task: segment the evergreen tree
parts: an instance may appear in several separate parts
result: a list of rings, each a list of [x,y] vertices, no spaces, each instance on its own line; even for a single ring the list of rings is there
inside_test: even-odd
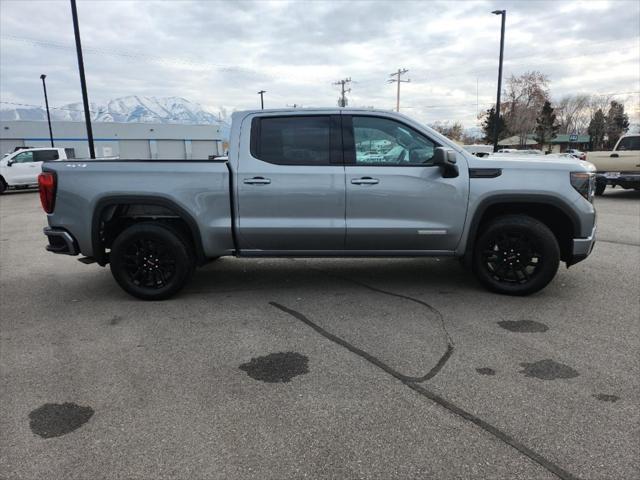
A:
[[[546,144],[552,140],[556,135],[559,129],[560,125],[558,124],[554,110],[549,101],[545,101],[539,114],[536,120],[535,137],[536,141],[541,147],[544,150]]]
[[[589,124],[588,129],[588,134],[590,135],[591,145],[593,150],[602,150],[604,147],[604,139],[606,132],[606,119],[602,109],[598,109],[595,113]]]
[[[498,139],[504,138],[504,133],[506,133],[506,123],[504,118],[501,114],[499,120],[494,107],[492,107],[486,111],[484,120],[482,126],[483,131],[484,135],[483,137],[483,141],[488,144],[494,144],[494,130],[496,121],[498,121]]]
[[[608,144],[609,148],[612,148],[623,134],[627,132],[629,125],[628,115],[624,113],[624,105],[616,101],[612,101],[606,119],[606,133],[608,137]]]

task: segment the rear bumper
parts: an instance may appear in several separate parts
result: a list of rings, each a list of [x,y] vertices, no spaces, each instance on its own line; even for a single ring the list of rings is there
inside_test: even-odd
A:
[[[571,259],[567,262],[567,266],[573,265],[585,259],[589,256],[593,249],[596,242],[596,232],[597,228],[595,224],[590,236],[586,238],[574,238],[573,240],[572,255]]]
[[[640,186],[640,172],[607,172],[601,171],[596,173],[596,181],[599,183],[603,183],[609,185],[619,185],[625,188],[632,188]]]
[[[71,255],[79,255],[79,250],[77,242],[70,233],[65,230],[48,227],[46,227],[42,230],[50,243],[46,246],[46,250],[53,253]]]

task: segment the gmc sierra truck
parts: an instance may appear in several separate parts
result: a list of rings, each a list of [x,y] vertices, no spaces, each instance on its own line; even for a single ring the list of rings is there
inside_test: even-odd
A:
[[[596,227],[593,200],[595,174],[592,164],[573,160],[528,157],[477,158],[447,138],[401,114],[384,111],[346,109],[294,110],[250,110],[233,114],[228,157],[207,161],[121,160],[45,162],[39,182],[41,200],[48,217],[48,250],[57,254],[84,255],[83,262],[109,265],[116,282],[129,294],[145,300],[165,299],[179,292],[196,267],[223,256],[254,257],[285,257],[458,256],[487,288],[504,294],[525,295],[543,289],[553,278],[561,261],[569,266],[586,258],[594,247]]]

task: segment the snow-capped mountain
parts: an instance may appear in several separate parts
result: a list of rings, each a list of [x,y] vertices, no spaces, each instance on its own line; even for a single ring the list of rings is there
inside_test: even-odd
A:
[[[92,121],[101,122],[167,123],[186,124],[209,124],[220,125],[221,132],[228,134],[229,124],[229,112],[223,107],[216,112],[205,111],[200,105],[180,97],[162,97],[128,96],[111,100],[105,105],[91,103],[90,108]],[[0,110],[0,120],[19,120],[46,121],[46,110],[41,107],[17,107],[9,109]],[[50,109],[52,120],[59,121],[84,121],[84,117],[82,103],[78,102]]]

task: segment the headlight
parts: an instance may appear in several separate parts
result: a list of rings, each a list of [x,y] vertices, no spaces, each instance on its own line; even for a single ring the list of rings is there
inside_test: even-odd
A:
[[[593,200],[593,196],[595,191],[595,172],[570,172],[570,182],[574,189],[590,202]]]

